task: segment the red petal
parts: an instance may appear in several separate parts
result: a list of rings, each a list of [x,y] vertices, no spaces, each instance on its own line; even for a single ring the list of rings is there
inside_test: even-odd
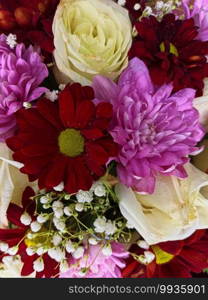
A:
[[[70,91],[68,87],[67,87],[60,93],[59,100],[59,109],[60,117],[62,122],[65,127],[73,127],[75,123],[75,105],[74,100]]]
[[[94,129],[85,129],[81,130],[82,135],[87,139],[94,140],[98,139],[104,136],[103,132],[97,128],[92,128]]]
[[[67,165],[67,160],[69,159],[65,156],[60,154],[56,157],[55,157],[49,168],[45,181],[45,185],[49,188],[55,187],[63,181],[64,181],[65,170]]]
[[[52,103],[50,100],[46,99],[41,99],[37,104],[37,108],[43,117],[49,121],[54,127],[60,131],[63,130],[63,125],[62,127],[61,120],[59,119],[58,112],[58,107],[57,103]]]
[[[75,172],[76,168],[74,165],[74,161],[72,160],[71,159],[68,163],[66,176],[65,185],[65,190],[69,193],[76,193],[78,190],[77,185],[78,183]]]
[[[35,194],[34,190],[30,187],[28,187],[24,190],[22,198],[22,205],[25,211],[26,209],[27,211],[30,215],[34,215],[33,214],[35,210],[35,202],[36,201],[29,199],[35,195]]]
[[[109,103],[102,102],[98,104],[96,108],[96,114],[97,118],[111,118],[113,113],[112,105]]]
[[[86,145],[86,150],[90,160],[94,160],[95,161],[99,164],[102,165],[106,163],[108,159],[108,156],[105,150],[99,145],[91,142]]]
[[[79,128],[85,128],[87,125],[93,118],[95,114],[95,106],[92,101],[88,100],[81,102],[77,108],[76,115],[76,127]]]
[[[21,228],[25,228],[25,226],[20,222],[20,218],[24,211],[21,207],[17,206],[16,204],[10,203],[9,207],[7,211],[7,216],[9,221],[13,224]]]

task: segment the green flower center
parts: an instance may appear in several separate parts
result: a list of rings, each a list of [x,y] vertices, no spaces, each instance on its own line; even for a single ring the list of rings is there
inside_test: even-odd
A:
[[[169,49],[166,49],[166,46],[164,42],[163,41],[160,45],[160,51],[162,52],[166,52],[168,50],[170,54],[172,54],[178,57],[179,55],[177,48],[173,45],[175,44],[169,43]]]
[[[67,129],[63,131],[59,134],[58,141],[60,152],[70,157],[76,157],[80,155],[84,150],[84,139],[80,132],[80,131],[73,129]]]

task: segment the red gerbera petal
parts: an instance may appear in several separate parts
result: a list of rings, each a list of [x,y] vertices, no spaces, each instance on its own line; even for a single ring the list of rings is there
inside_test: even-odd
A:
[[[94,95],[92,87],[83,87],[79,84],[68,85],[60,94],[58,102],[51,102],[43,98],[38,101],[36,107],[27,110],[21,109],[17,114],[18,132],[13,138],[8,139],[7,143],[14,151],[14,159],[24,164],[20,171],[29,175],[30,180],[38,179],[39,188],[46,188],[50,189],[63,182],[65,186],[65,190],[70,193],[75,193],[81,189],[86,190],[90,188],[94,180],[103,175],[106,169],[106,163],[115,155],[117,147],[107,130],[109,124],[111,120],[112,110],[111,105],[104,103],[95,105],[91,99]]]

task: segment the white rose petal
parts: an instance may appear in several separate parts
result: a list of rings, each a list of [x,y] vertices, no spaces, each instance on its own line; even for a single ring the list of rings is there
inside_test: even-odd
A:
[[[54,69],[54,73],[58,83],[66,84],[72,81],[81,83],[83,85],[90,85],[95,75],[104,75],[114,80],[117,79],[120,74],[126,67],[128,63],[128,53],[132,43],[132,28],[130,19],[127,10],[111,0],[67,0],[59,2],[53,22],[54,41],[55,49],[53,53],[56,65]]]

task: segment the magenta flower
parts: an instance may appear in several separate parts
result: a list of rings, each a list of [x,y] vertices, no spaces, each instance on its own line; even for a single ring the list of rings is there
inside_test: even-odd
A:
[[[195,1],[189,0],[183,0],[182,2],[182,6],[185,14],[185,18],[189,19],[190,18],[194,18],[194,20],[197,27],[198,25],[198,31],[199,33],[197,37],[196,38],[202,41],[208,41],[208,1],[206,0],[193,0]]]
[[[189,161],[188,155],[193,154],[200,150],[196,145],[202,138],[204,134],[204,130],[199,123],[199,115],[197,110],[193,106],[193,101],[195,94],[194,89],[183,89],[172,95],[172,84],[165,84],[159,88],[155,88],[151,81],[147,67],[141,60],[134,58],[130,62],[128,67],[121,76],[117,85],[110,80],[100,76],[96,76],[93,83],[96,97],[96,101],[110,101],[114,109],[114,119],[110,130],[115,142],[121,147],[117,158],[118,164],[118,175],[122,183],[137,190],[138,192],[149,193],[153,193],[155,185],[156,176],[159,172],[165,175],[174,175],[181,178],[187,177],[186,172],[182,166]]]
[[[68,260],[69,265],[69,269],[67,272],[60,274],[60,278],[78,278],[82,277],[89,278],[121,278],[121,271],[126,265],[124,259],[128,258],[129,253],[124,250],[124,246],[119,243],[113,242],[111,245],[112,251],[111,255],[107,256],[102,253],[102,245],[89,245],[89,248],[85,250],[84,256],[80,259],[75,259],[72,257]],[[85,271],[85,273],[82,272]]]
[[[14,133],[16,124],[14,113],[22,107],[24,102],[30,102],[40,97],[47,89],[42,87],[38,87],[48,75],[48,71],[46,66],[41,60],[40,53],[31,46],[26,49],[23,43],[12,47],[7,44],[7,36],[1,33],[0,38],[0,141],[3,141]]]

